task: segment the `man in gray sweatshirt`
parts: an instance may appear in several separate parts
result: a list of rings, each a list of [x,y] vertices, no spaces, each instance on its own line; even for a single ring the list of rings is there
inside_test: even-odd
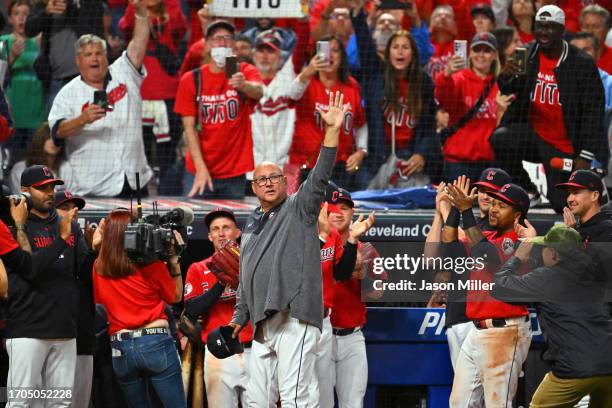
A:
[[[347,110],[343,103],[343,94],[331,92],[328,109],[318,111],[327,127],[317,163],[296,194],[287,197],[287,179],[276,164],[265,162],[255,168],[252,187],[261,204],[249,217],[242,234],[240,270],[240,281],[237,293],[237,300],[231,325],[234,329],[234,336],[251,320],[255,333],[251,354],[247,392],[250,407],[263,407],[276,406],[276,396],[280,394],[282,407],[288,404],[298,407],[307,406],[309,384],[317,381],[314,371],[316,349],[322,325],[323,311],[320,247],[317,229],[318,216],[325,191],[335,163],[340,130]]]

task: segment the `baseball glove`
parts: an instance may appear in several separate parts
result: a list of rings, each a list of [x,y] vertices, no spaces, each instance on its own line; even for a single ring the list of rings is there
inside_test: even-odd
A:
[[[210,271],[216,276],[219,281],[225,285],[229,285],[232,289],[236,289],[238,287],[239,279],[239,270],[240,250],[239,245],[232,241],[226,241],[222,246],[220,250],[213,255],[211,260],[206,264]]]
[[[197,348],[202,346],[201,338],[201,334],[203,329],[202,325],[196,320],[192,320],[182,311],[179,322],[179,329],[189,340],[194,347]]]

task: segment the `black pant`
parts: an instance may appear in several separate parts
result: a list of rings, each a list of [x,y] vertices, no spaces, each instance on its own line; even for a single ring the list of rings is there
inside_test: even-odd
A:
[[[512,182],[521,186],[529,192],[536,192],[537,188],[530,179],[528,174],[522,165],[522,160],[537,163],[541,162],[545,168],[547,184],[547,197],[556,213],[561,213],[566,201],[567,194],[562,190],[555,187],[556,184],[566,181],[571,173],[552,169],[550,165],[550,159],[555,157],[564,158],[569,158],[567,153],[562,152],[541,139],[529,123],[516,123],[497,129],[490,138],[490,142],[495,154],[499,167],[507,171],[512,178]]]

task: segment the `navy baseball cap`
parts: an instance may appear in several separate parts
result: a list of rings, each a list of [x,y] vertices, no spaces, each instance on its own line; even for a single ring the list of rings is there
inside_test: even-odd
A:
[[[328,211],[333,212],[340,212],[338,204],[342,202],[348,205],[352,208],[354,207],[354,203],[349,192],[345,189],[341,188],[331,181],[330,181],[326,190],[326,196],[325,200],[328,204]]]
[[[235,26],[228,21],[223,19],[220,19],[213,22],[209,25],[207,27],[205,33],[205,38],[207,39],[212,36],[212,35],[216,30],[221,29],[225,29],[229,31],[232,35],[232,37],[235,33]]]
[[[276,51],[281,51],[282,45],[283,40],[280,34],[277,30],[273,28],[262,32],[256,37],[255,42],[255,48],[258,49],[262,47],[268,47]]]
[[[65,189],[56,192],[55,199],[55,207],[58,207],[63,204],[67,202],[73,202],[80,211],[85,207],[86,203],[84,199],[80,197],[73,195],[69,190]]]
[[[498,50],[498,44],[496,38],[492,33],[486,32],[482,32],[476,34],[471,41],[470,48],[473,48],[479,45],[485,45],[494,50]]]
[[[523,188],[515,184],[509,183],[504,185],[497,191],[488,191],[486,194],[493,198],[498,199],[518,208],[525,217],[529,209],[530,201],[528,194]]]
[[[21,187],[39,187],[48,184],[52,183],[56,185],[63,185],[64,181],[55,177],[52,172],[47,166],[39,165],[34,165],[27,168],[22,172],[21,179]]]
[[[484,15],[488,18],[493,21],[495,21],[495,18],[494,13],[491,6],[487,4],[483,3],[479,3],[474,5],[471,9],[471,15],[473,19],[477,14],[482,14]]]
[[[241,343],[237,339],[232,337],[233,331],[234,329],[230,326],[220,326],[208,334],[206,344],[210,352],[218,359],[224,359],[236,354],[243,353],[244,349]]]
[[[494,191],[498,191],[501,187],[507,184],[511,183],[511,178],[508,173],[504,170],[499,168],[487,168],[482,172],[478,181],[472,184],[478,187],[482,187],[486,189]]]
[[[563,183],[560,183],[555,186],[558,188],[565,189],[569,187],[573,187],[583,189],[587,189],[593,191],[598,191],[601,195],[603,191],[603,184],[601,178],[595,173],[589,170],[575,170],[570,176],[567,182]]]
[[[207,227],[210,228],[210,225],[214,219],[221,217],[225,217],[233,220],[236,225],[237,223],[234,213],[231,210],[222,208],[215,208],[208,213],[204,218],[204,221]]]

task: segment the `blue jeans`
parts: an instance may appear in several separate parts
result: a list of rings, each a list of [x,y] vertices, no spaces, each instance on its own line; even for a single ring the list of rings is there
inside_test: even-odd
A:
[[[120,386],[127,402],[130,407],[152,407],[148,396],[146,384],[149,379],[161,401],[165,407],[186,407],[186,402],[183,387],[180,364],[177,350],[171,336],[164,334],[148,335],[133,339],[121,341],[112,341],[111,346],[113,351],[112,364]]]
[[[214,191],[212,191],[206,188],[203,194],[194,196],[194,198],[213,199],[242,199],[245,195],[245,190],[246,176],[242,175],[237,177],[225,179],[214,179],[212,180]],[[191,189],[195,179],[194,175],[187,171],[185,171],[183,189],[183,195],[187,196]]]

